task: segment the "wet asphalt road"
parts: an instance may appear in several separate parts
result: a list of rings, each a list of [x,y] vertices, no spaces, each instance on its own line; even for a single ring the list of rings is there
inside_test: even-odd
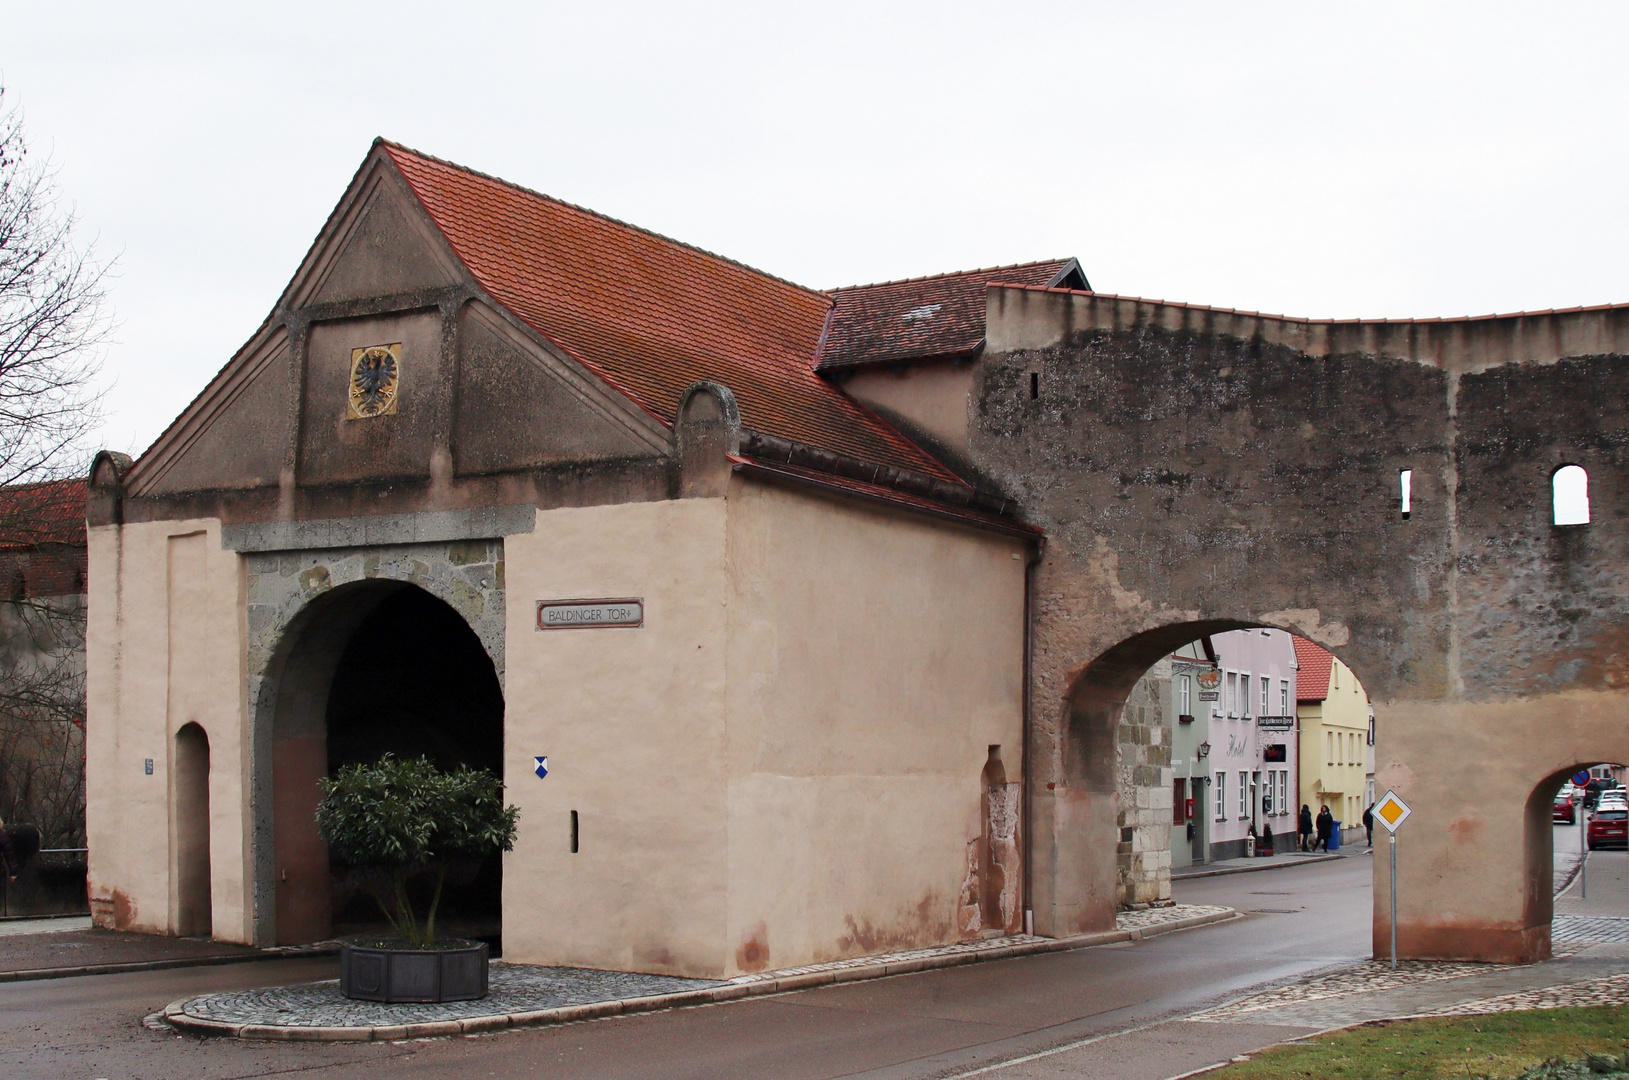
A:
[[[700,1008],[474,1038],[395,1044],[277,1044],[184,1038],[143,1029],[139,1019],[178,998],[202,992],[334,977],[333,960],[284,961],[0,985],[0,1075],[12,1080],[87,1078],[172,1080],[284,1076],[329,1080],[510,1077],[627,1077],[657,1080],[860,1077],[899,1080],[952,1075],[1106,1032],[1129,1030],[1237,993],[1366,957],[1370,950],[1370,859],[1361,858],[1177,883],[1182,902],[1224,904],[1249,913],[1242,919],[1143,942],[996,962]],[[1217,1024],[1211,1047],[1143,1046],[1125,1073],[1155,1079],[1179,1072],[1196,1054],[1210,1062],[1263,1042],[1259,1034]]]

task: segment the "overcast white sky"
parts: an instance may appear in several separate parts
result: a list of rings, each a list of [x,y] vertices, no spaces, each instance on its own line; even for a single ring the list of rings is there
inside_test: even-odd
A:
[[[119,258],[113,298],[121,329],[104,365],[113,385],[106,444],[142,450],[262,321],[377,134],[821,287],[1065,255],[1079,256],[1098,290],[1307,316],[1437,316],[1629,301],[1628,5],[1235,3],[770,4],[448,3],[105,4],[0,0],[0,76],[99,251]]]

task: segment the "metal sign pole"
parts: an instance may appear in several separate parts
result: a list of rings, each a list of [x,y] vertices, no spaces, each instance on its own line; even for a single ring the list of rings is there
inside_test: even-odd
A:
[[[1391,967],[1395,972],[1398,963],[1397,930],[1398,907],[1397,900],[1397,869],[1396,836],[1394,832],[1389,835],[1390,867],[1390,937]]]
[[[1581,899],[1587,899],[1587,827],[1585,823],[1586,815],[1585,809],[1581,804],[1578,810],[1578,817],[1580,829],[1580,868],[1579,872],[1581,895]]]

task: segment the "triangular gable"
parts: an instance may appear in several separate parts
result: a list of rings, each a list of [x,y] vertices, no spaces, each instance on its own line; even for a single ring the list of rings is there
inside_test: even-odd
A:
[[[356,305],[391,300],[398,306],[454,289],[478,296],[480,290],[384,151],[377,147],[364,162],[263,326],[135,464],[128,481],[134,496],[275,486],[293,458],[297,384],[285,314],[295,310],[333,315]],[[564,435],[560,442],[591,459],[663,454],[670,441],[661,421],[557,349],[510,313],[487,307],[485,316],[475,316],[490,336],[495,321],[503,325],[501,352],[517,391],[504,402],[503,421],[524,431],[505,466],[524,468],[560,459],[547,448],[524,445],[525,436]],[[489,452],[474,472],[495,468]],[[536,411],[550,423],[526,424]]]

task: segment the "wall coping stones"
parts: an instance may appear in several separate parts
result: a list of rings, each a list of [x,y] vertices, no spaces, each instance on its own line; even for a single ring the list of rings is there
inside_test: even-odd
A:
[[[493,962],[491,976],[494,993],[486,1000],[435,1005],[386,1005],[342,999],[336,981],[187,998],[176,1001],[150,1019],[193,1034],[282,1041],[385,1041],[462,1035],[524,1027],[552,1025],[626,1014],[673,1009],[1002,959],[1144,939],[1239,917],[1232,908],[1193,904],[1119,913],[1115,930],[1057,939],[1021,935],[744,975],[723,982]],[[317,1014],[354,1021],[341,1024],[312,1022]]]
[[[522,505],[431,511],[402,514],[255,523],[232,523],[221,526],[222,548],[243,553],[385,546],[495,538],[535,531],[536,506]]]

